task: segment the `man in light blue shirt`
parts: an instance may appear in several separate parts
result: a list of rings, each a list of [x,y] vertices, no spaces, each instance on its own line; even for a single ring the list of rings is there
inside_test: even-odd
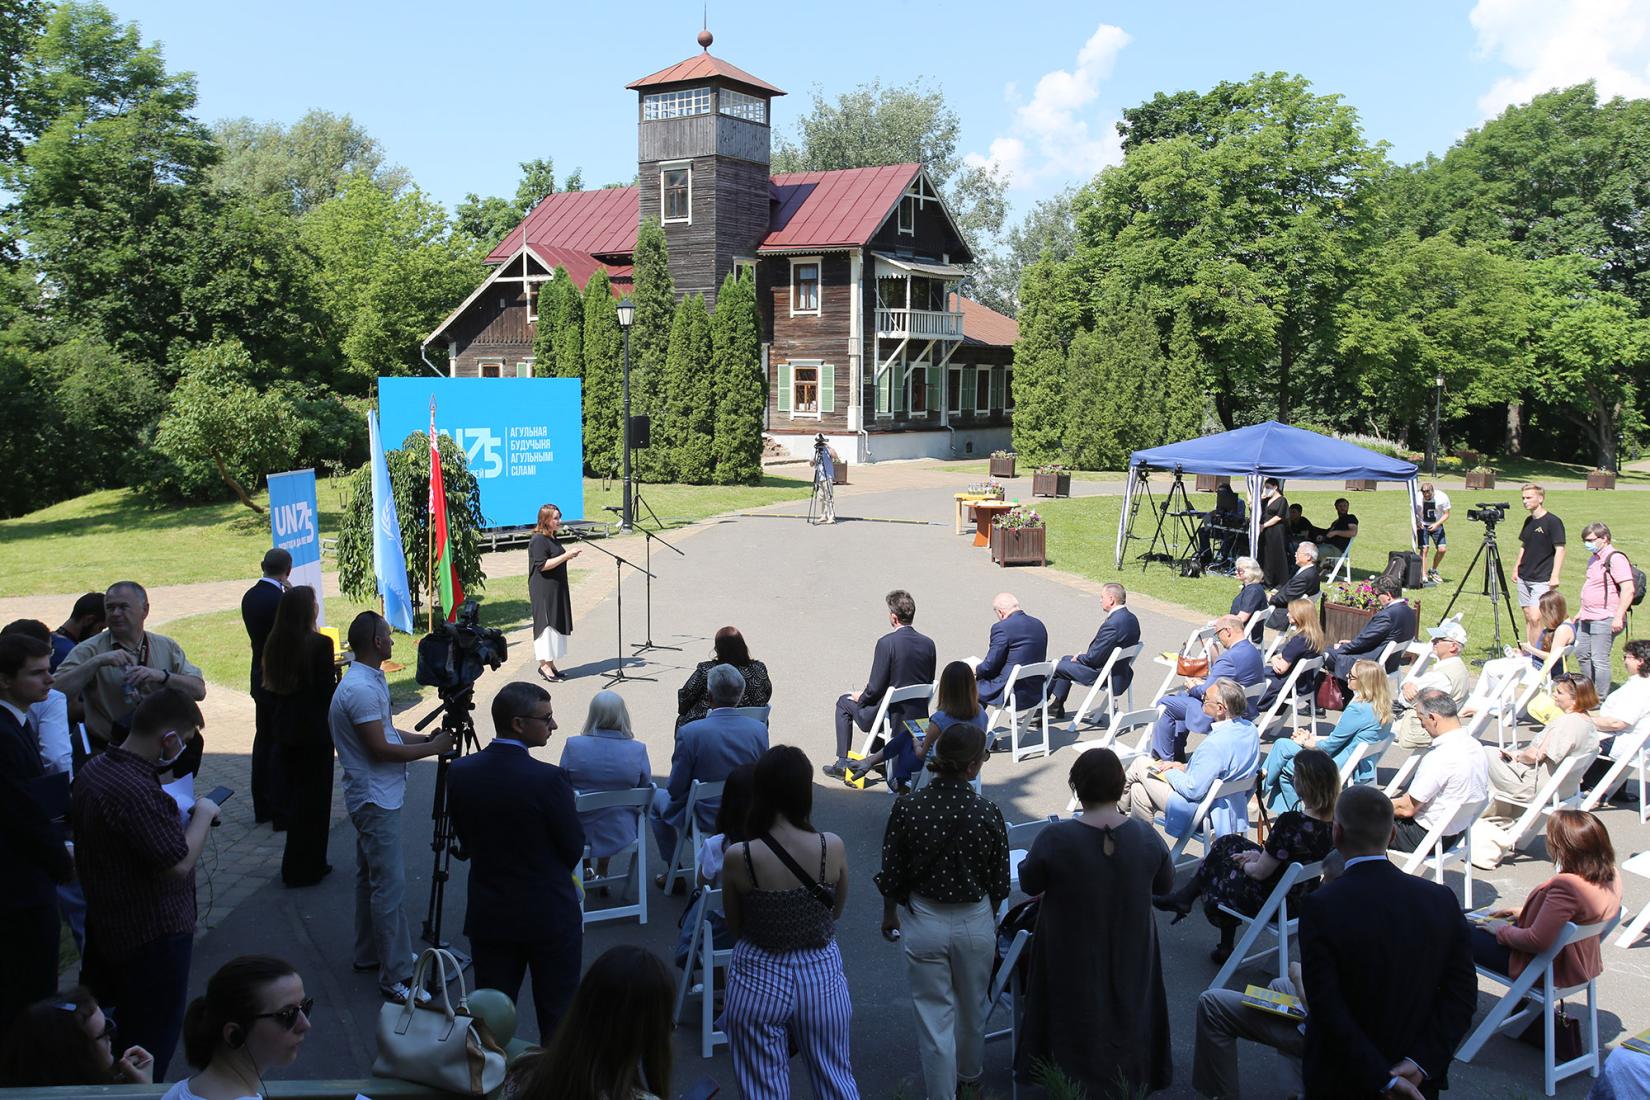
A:
[[[732,665],[716,665],[707,673],[707,686],[713,705],[706,717],[683,725],[678,732],[666,789],[656,791],[650,819],[661,857],[670,860],[680,832],[691,830],[693,823],[687,820],[686,809],[693,781],[722,782],[740,764],[753,763],[769,746],[768,727],[755,719],[733,713],[744,691],[744,678]],[[702,829],[712,830],[720,799],[701,799],[694,814]]]
[[[1222,678],[1210,682],[1202,700],[1203,713],[1211,723],[1210,732],[1185,764],[1139,758],[1134,761],[1119,809],[1149,822],[1156,813],[1163,813],[1169,834],[1177,838],[1187,833],[1193,825],[1197,806],[1212,788],[1229,781],[1254,777],[1260,762],[1258,730],[1246,716],[1247,702],[1243,689],[1234,679]],[[1218,799],[1211,806],[1209,819],[1217,837],[1247,830],[1248,790]]]

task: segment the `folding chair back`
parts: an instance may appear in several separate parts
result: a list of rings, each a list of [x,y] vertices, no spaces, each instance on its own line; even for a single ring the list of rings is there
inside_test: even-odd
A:
[[[1112,693],[1110,685],[1113,673],[1121,668],[1131,668],[1143,648],[1140,644],[1113,649],[1075,712],[1070,728],[1073,733],[1079,733],[1084,723],[1094,713],[1104,714],[1114,721],[1118,713],[1119,697]],[[1125,690],[1128,706],[1133,707],[1133,677]],[[1091,712],[1102,693],[1104,697],[1099,709]]]
[[[1227,960],[1210,984],[1209,989],[1223,988],[1239,968],[1276,952],[1279,977],[1287,977],[1289,967],[1289,940],[1298,929],[1298,917],[1290,917],[1288,902],[1289,893],[1300,882],[1321,877],[1323,865],[1320,861],[1305,865],[1295,862],[1289,864],[1259,910],[1251,916],[1222,904],[1219,908],[1244,926],[1244,931]],[[1275,947],[1252,951],[1260,937],[1267,933],[1275,938]]]
[[[1626,949],[1642,934],[1650,923],[1650,902],[1647,902],[1629,924],[1625,925],[1620,936],[1615,942],[1617,947]],[[1650,851],[1637,853],[1622,862],[1621,871],[1650,879]]]
[[[1526,804],[1499,795],[1496,800],[1525,807],[1515,822],[1506,829],[1509,852],[1522,846],[1535,832],[1544,815],[1571,804],[1579,804],[1582,796],[1577,792],[1565,797],[1562,793],[1572,774],[1585,771],[1593,758],[1589,755],[1568,757],[1555,768],[1545,782],[1541,784],[1532,800]]]
[[[715,1028],[716,1004],[716,975],[719,968],[724,969],[731,960],[732,949],[717,950],[710,916],[723,913],[722,889],[705,887],[701,892],[677,994],[675,1020],[681,1021],[689,996],[695,995],[700,998],[701,1053],[703,1058],[712,1058],[716,1046],[729,1042],[726,1033]],[[700,980],[696,985],[692,980],[697,969]]]
[[[1345,549],[1339,549],[1327,544],[1320,547],[1320,556],[1319,565],[1321,569],[1326,562],[1333,561],[1334,565],[1323,582],[1325,585],[1335,582],[1338,578],[1351,582],[1351,550],[1356,541],[1355,537],[1348,539]]]
[[[1650,739],[1650,717],[1636,723],[1633,727],[1616,735],[1610,754],[1600,754],[1600,758],[1612,760],[1611,767],[1580,803],[1579,809],[1591,811],[1602,801],[1609,799],[1627,782],[1627,770],[1636,764],[1638,771],[1638,805],[1641,824],[1645,822],[1650,806],[1646,805],[1646,779],[1647,743]]]
[[[1135,757],[1144,756],[1149,752],[1152,732],[1159,714],[1156,708],[1129,711],[1115,718],[1101,737],[1092,740],[1076,742],[1066,747],[1078,753],[1101,748],[1110,749],[1126,767]],[[1142,731],[1136,743],[1131,746],[1123,742],[1124,736],[1136,730]],[[1081,807],[1074,794],[1067,807],[1066,813],[1073,813]]]
[[[1050,735],[1048,713],[1048,690],[1055,668],[1051,661],[1015,665],[1005,685],[1002,704],[987,711],[987,737],[991,737],[999,727],[1000,720],[1006,714],[1008,722],[1011,759],[1015,762],[1035,756],[1047,756],[1050,751]],[[1039,699],[1028,708],[1018,707],[1014,693],[1016,685],[1022,677],[1028,679],[1041,677]],[[1040,724],[1041,738],[1039,743],[1021,748],[1021,725],[1022,715]]]
[[[885,745],[892,735],[892,727],[888,717],[890,707],[895,704],[921,700],[929,707],[938,683],[928,683],[894,688],[884,693],[873,722],[862,740],[859,756],[863,758],[872,754],[876,738],[883,737]]]
[[[1503,708],[1501,715],[1501,727],[1511,733],[1511,744],[1517,744],[1517,725],[1538,693],[1548,687],[1555,667],[1574,652],[1574,644],[1556,648],[1551,651],[1539,670],[1533,674],[1526,674],[1515,703],[1510,707]],[[1501,745],[1506,748],[1506,741]]]
[[[1192,658],[1208,657],[1212,641],[1216,635],[1216,628],[1213,621],[1191,631],[1179,651],[1177,655]],[[1167,666],[1164,678],[1150,701],[1150,705],[1156,706],[1164,696],[1170,693],[1170,688],[1178,679],[1176,672],[1177,661],[1165,661],[1160,657],[1156,661]]]
[[[1048,817],[1020,823],[1008,825],[1006,831],[1009,851],[1010,885],[1013,890],[1019,890],[1019,867],[1038,835],[1050,825],[1062,819],[1057,815],[1049,815]]]
[[[1430,644],[1416,641],[1404,646],[1404,652],[1415,655],[1415,660],[1406,668],[1400,664],[1400,674],[1396,688],[1400,699],[1403,687],[1424,675],[1427,668],[1434,661],[1434,652]]]
[[[981,1021],[988,1020],[996,1008],[1007,997],[1010,1016],[1009,1027],[987,1032],[984,1037],[987,1042],[1007,1036],[1010,1044],[1010,1065],[1016,1054],[1024,1014],[1025,990],[1019,964],[1030,950],[1033,932],[1022,928],[1015,935],[989,985]],[[1017,1082],[1012,1087],[1017,1096]]]
[[[1322,655],[1297,661],[1281,685],[1277,695],[1264,714],[1257,720],[1257,731],[1264,740],[1269,729],[1276,723],[1280,723],[1286,705],[1290,716],[1291,729],[1298,728],[1298,716],[1299,682],[1305,675],[1318,673],[1323,667],[1325,659]],[[1259,686],[1263,690],[1255,698],[1264,693],[1264,679]],[[1316,704],[1314,699],[1312,713],[1316,718]],[[1246,689],[1246,697],[1250,689]]]
[[[743,707],[727,708],[730,713],[740,716],[751,718],[761,722],[765,726],[769,724],[772,706],[753,706],[749,707]]]
[[[677,832],[677,841],[667,866],[665,888],[671,891],[678,880],[686,882],[690,889],[697,880],[699,852],[703,837],[703,831],[698,819],[698,809],[701,802],[722,797],[726,780],[706,781],[694,779],[692,783],[684,811],[684,819]]]
[[[1435,881],[1443,885],[1445,870],[1450,864],[1460,862],[1463,875],[1463,900],[1466,908],[1471,908],[1473,866],[1471,860],[1471,843],[1472,829],[1490,803],[1485,799],[1472,805],[1469,818],[1456,844],[1447,850],[1444,846],[1445,827],[1450,823],[1447,819],[1431,829],[1413,852],[1388,851],[1389,858],[1394,860],[1405,873],[1424,875],[1430,865]]]
[[[1265,606],[1254,611],[1245,619],[1243,628],[1244,636],[1252,641],[1256,640],[1253,631],[1261,629],[1265,620],[1273,609],[1269,606]]]
[[[1379,761],[1393,742],[1393,735],[1389,734],[1373,742],[1360,741],[1355,744],[1340,769],[1340,781],[1343,789],[1352,783],[1352,779],[1360,765],[1366,759],[1372,760],[1375,766],[1373,782],[1378,781]]]
[[[1219,800],[1236,795],[1247,795],[1255,789],[1256,775],[1252,772],[1242,777],[1226,780],[1212,786],[1199,803],[1185,833],[1176,839],[1170,853],[1177,869],[1199,862],[1212,846],[1216,838],[1209,820],[1213,805]],[[1201,846],[1200,854],[1195,856],[1186,855],[1187,848],[1194,840]],[[1155,816],[1155,823],[1167,830],[1167,822],[1162,814]]]
[[[580,868],[581,886],[580,899],[584,925],[636,916],[642,926],[647,924],[648,886],[647,833],[645,819],[654,797],[655,785],[623,790],[577,793],[575,803],[576,811],[581,815],[599,810],[626,809],[634,811],[636,831],[634,840],[609,858],[626,860],[627,868],[623,873],[585,876],[585,869],[591,857],[588,844]],[[608,907],[595,910],[589,908],[589,892],[595,887],[619,888],[619,898],[626,897],[634,885],[636,900],[634,904]]]

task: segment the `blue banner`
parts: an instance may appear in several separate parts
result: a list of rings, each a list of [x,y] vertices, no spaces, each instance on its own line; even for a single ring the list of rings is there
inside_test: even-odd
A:
[[[428,430],[430,398],[435,399],[437,431],[450,437],[464,449],[470,470],[478,480],[486,528],[534,525],[541,504],[556,503],[566,520],[585,519],[582,470],[582,381],[557,378],[379,378],[379,406],[385,444],[396,449],[411,432]]]
[[[321,611],[319,623],[325,625],[316,480],[313,469],[268,475],[268,484],[273,545],[292,554],[291,585],[309,585],[314,591]]]
[[[368,411],[373,517],[373,561],[376,586],[383,601],[385,618],[393,628],[412,634],[414,625],[401,531],[376,413]]]

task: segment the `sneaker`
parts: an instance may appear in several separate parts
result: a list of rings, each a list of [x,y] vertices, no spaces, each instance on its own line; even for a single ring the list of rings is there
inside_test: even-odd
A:
[[[822,773],[828,777],[840,780],[846,778],[847,768],[845,761],[838,760],[832,763],[828,764],[822,766]]]
[[[386,988],[380,990],[386,1002],[401,1005],[407,1004],[409,997],[413,996],[413,992],[408,983],[403,981]],[[429,991],[424,989],[418,989],[416,996],[416,1005],[423,1006],[430,1004],[433,999]]]

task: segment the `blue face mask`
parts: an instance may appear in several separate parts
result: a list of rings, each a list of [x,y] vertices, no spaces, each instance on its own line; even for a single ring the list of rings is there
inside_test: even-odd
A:
[[[1594,540],[1586,540],[1584,543],[1585,548],[1590,552],[1597,552],[1602,544]]]

